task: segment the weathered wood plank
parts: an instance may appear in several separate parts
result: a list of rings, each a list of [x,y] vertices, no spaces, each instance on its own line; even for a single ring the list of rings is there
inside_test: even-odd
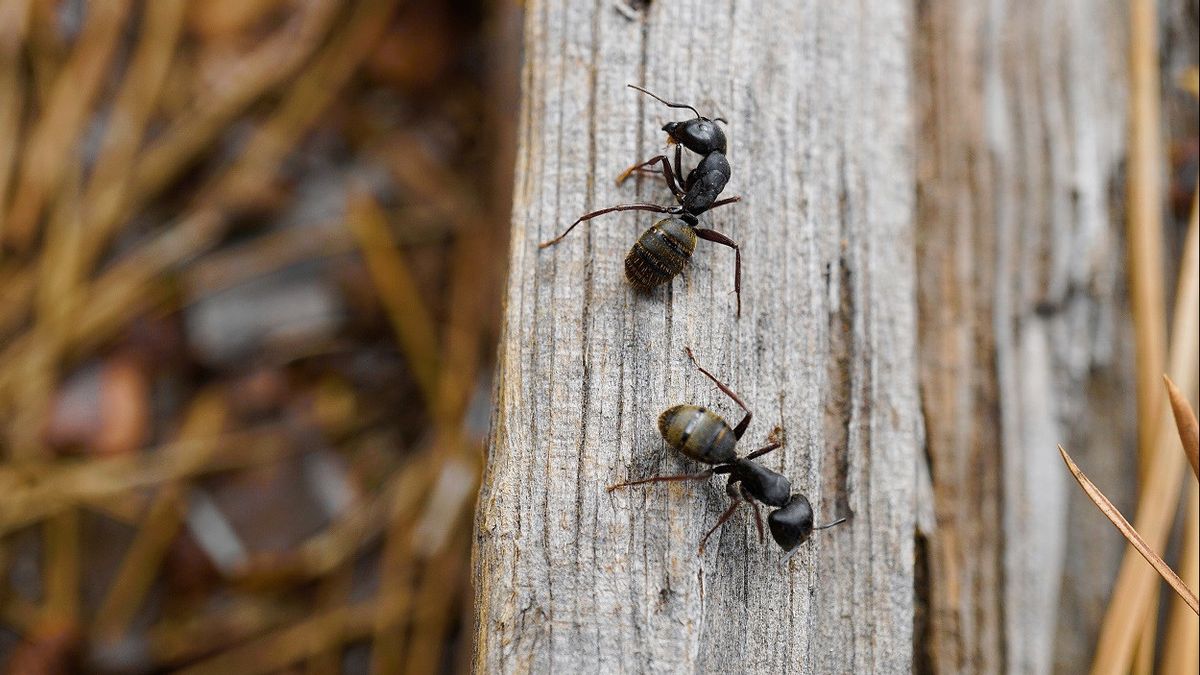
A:
[[[961,1],[918,4],[916,78],[919,121],[917,222],[922,398],[938,525],[927,541],[929,587],[919,590],[928,599],[927,664],[938,672],[1072,672],[1086,666],[1123,546],[1063,472],[1054,445],[1063,441],[1119,504],[1131,505],[1134,448],[1132,361],[1123,275],[1123,211],[1116,203],[1125,144],[1127,83],[1124,8],[1072,0],[1030,3]]]
[[[492,442],[478,512],[476,668],[482,672],[904,672],[912,666],[913,514],[919,421],[916,393],[910,6],[896,0],[866,3],[677,0],[651,3],[640,20],[630,20],[608,2],[588,4],[543,0],[529,3],[511,255]],[[616,187],[611,179],[633,160],[651,156],[664,140],[658,127],[679,115],[623,87],[632,81],[727,118],[733,177],[725,193],[746,195],[746,202],[712,213],[714,226],[742,243],[746,261],[743,317],[734,320],[731,251],[701,242],[689,272],[651,296],[637,296],[623,280],[622,257],[651,217],[625,214],[593,222],[551,250],[535,248],[585,210],[636,198],[669,199],[661,184]],[[665,449],[655,425],[658,412],[677,402],[703,402],[733,416],[733,408],[685,361],[683,344],[736,388],[757,413],[746,443],[759,443],[776,424],[786,429],[787,449],[766,458],[812,499],[821,521],[852,509],[851,523],[818,535],[784,567],[774,543],[758,544],[748,512],[738,515],[697,558],[696,543],[727,503],[720,482],[606,493],[608,483],[688,467]]]

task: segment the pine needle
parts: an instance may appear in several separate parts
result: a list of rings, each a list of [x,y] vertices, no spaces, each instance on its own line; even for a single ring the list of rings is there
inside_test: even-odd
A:
[[[1058,449],[1068,468],[1086,494],[1138,552],[1146,559],[1181,598],[1187,603],[1194,613],[1200,614],[1200,601],[1166,563],[1151,549],[1137,532],[1104,495],[1086,476],[1078,467],[1064,448],[1060,445]]]
[[[1185,396],[1176,386],[1169,376],[1164,374],[1163,378],[1167,389],[1169,399],[1178,429],[1182,445],[1195,475],[1200,479],[1200,468],[1198,468],[1198,455],[1200,455],[1200,431],[1195,413],[1191,408]]]

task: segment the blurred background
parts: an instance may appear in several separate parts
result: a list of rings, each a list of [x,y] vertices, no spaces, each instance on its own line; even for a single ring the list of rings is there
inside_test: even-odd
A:
[[[522,10],[512,0],[274,0],[0,0],[0,597],[0,661],[9,673],[112,672],[428,672],[465,670],[470,651],[469,555],[474,501],[486,432],[511,192]]]

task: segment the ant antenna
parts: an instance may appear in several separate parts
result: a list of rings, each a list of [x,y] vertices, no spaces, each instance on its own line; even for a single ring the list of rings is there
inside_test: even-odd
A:
[[[784,555],[781,561],[782,566],[786,566],[792,557],[797,554],[802,547],[798,545]],[[844,516],[830,523],[812,528],[814,531],[826,529],[842,523],[848,520],[848,516]]]
[[[697,109],[690,105],[681,103],[676,103],[667,101],[655,94],[639,86],[632,84],[627,84],[627,86],[650,96],[669,107],[683,109],[688,109],[695,113],[696,117],[702,119],[706,119],[699,113]]]
[[[849,518],[845,516],[830,523],[823,525],[814,527],[813,531],[827,529],[842,523],[846,521]]]

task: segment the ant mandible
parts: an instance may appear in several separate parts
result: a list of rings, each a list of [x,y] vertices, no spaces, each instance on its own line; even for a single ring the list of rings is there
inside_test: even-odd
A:
[[[626,280],[636,289],[646,291],[669,281],[679,274],[692,255],[697,238],[733,248],[735,253],[735,288],[738,318],[741,312],[740,282],[741,276],[741,256],[739,244],[715,230],[699,227],[699,216],[705,212],[740,200],[741,196],[717,200],[732,173],[725,155],[727,145],[725,135],[716,122],[725,122],[722,118],[711,119],[703,116],[691,105],[667,101],[643,88],[630,84],[629,87],[646,94],[672,108],[686,108],[697,114],[695,119],[669,123],[662,127],[676,147],[674,171],[665,154],[633,165],[617,178],[618,184],[634,172],[640,172],[657,164],[677,203],[673,208],[651,203],[621,204],[584,214],[557,237],[539,244],[539,248],[546,248],[559,242],[579,224],[606,213],[635,210],[663,213],[670,216],[656,222],[639,237],[625,259]],[[702,155],[700,163],[680,182],[682,146]]]
[[[608,486],[609,492],[622,487],[659,482],[707,480],[714,475],[730,475],[725,488],[732,503],[700,541],[697,555],[702,555],[708,538],[728,520],[742,503],[749,503],[753,508],[760,542],[764,535],[758,502],[777,509],[768,515],[769,528],[774,539],[785,552],[790,552],[809,538],[813,531],[832,527],[845,521],[846,516],[822,526],[814,526],[814,513],[810,502],[803,494],[791,492],[791,482],[784,476],[752,461],[784,445],[773,431],[769,444],[741,458],[737,457],[736,446],[752,420],[752,413],[738,395],[697,362],[690,347],[684,347],[687,355],[697,369],[712,381],[744,411],[745,415],[736,427],[731,428],[721,416],[703,406],[689,405],[676,405],[663,412],[659,417],[658,426],[663,439],[675,450],[693,460],[713,466],[707,470],[699,473],[657,476]]]

